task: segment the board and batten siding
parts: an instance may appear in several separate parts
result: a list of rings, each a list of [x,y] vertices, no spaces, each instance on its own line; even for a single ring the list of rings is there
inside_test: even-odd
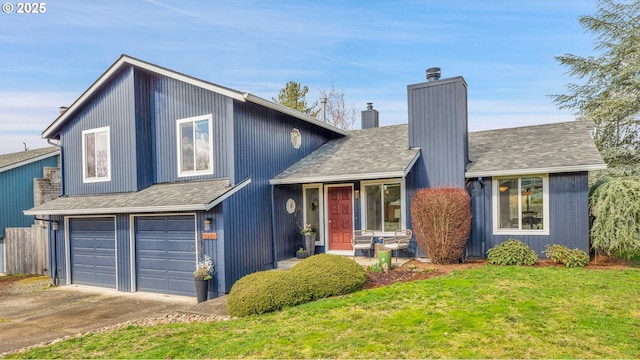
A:
[[[153,155],[153,161],[156,173],[155,178],[157,183],[191,180],[199,180],[229,177],[229,169],[230,165],[227,149],[227,142],[233,140],[226,136],[232,123],[233,110],[230,105],[231,99],[223,95],[182,82],[178,80],[159,75],[141,74],[140,79],[140,89],[150,93],[150,99],[146,100],[151,110],[148,115],[140,115],[150,117],[153,136],[153,148],[148,149]],[[213,175],[207,175],[184,177],[178,177],[177,152],[177,131],[176,124],[177,120],[208,114],[212,114],[213,124],[212,136],[214,157],[213,162],[214,171]]]
[[[564,245],[572,249],[576,248],[589,252],[588,219],[588,172],[579,172],[575,173],[549,174],[549,235],[494,235],[492,219],[492,191],[491,178],[482,178],[483,187],[476,179],[470,187],[470,192],[472,196],[472,236],[467,247],[468,256],[475,257],[486,257],[486,250],[511,238],[521,240],[534,250],[540,257],[544,257],[545,245],[552,244]]]
[[[134,72],[132,67],[128,67],[117,74],[89,101],[80,109],[73,116],[62,129],[60,135],[63,158],[64,194],[69,195],[79,195],[113,193],[134,191],[139,190],[136,183],[137,175],[134,87],[133,76]],[[83,166],[82,131],[101,127],[110,127],[110,181],[83,183]]]
[[[0,203],[2,206],[2,211],[0,211],[0,239],[5,236],[5,227],[29,227],[34,223],[33,216],[24,215],[23,211],[34,207],[34,179],[43,178],[43,169],[46,167],[58,167],[58,156],[51,156],[51,157],[37,161],[9,170],[0,173]]]
[[[235,177],[238,182],[251,177],[251,183],[224,202],[225,240],[225,253],[227,257],[226,272],[227,291],[231,290],[229,286],[246,274],[273,268],[274,264],[272,225],[271,188],[268,181],[294,163],[307,155],[330,139],[341,136],[318,126],[252,103],[244,103],[234,100],[233,125],[234,141]],[[300,148],[295,149],[291,142],[291,131],[295,128],[300,131],[302,140]],[[293,230],[286,228],[275,228],[276,238],[290,235]],[[291,226],[291,222],[286,222],[285,226]],[[296,202],[301,207],[301,200]],[[303,221],[300,214],[299,222]],[[290,257],[296,256],[293,252]]]
[[[465,168],[468,160],[467,119],[467,84],[461,76],[453,78],[427,82],[408,86],[409,148],[421,148],[421,155],[415,165],[416,173],[416,184],[417,188],[447,186],[464,187]]]

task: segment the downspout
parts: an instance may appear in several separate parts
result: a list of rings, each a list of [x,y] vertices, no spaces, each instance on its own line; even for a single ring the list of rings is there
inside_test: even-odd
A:
[[[60,174],[61,188],[60,197],[64,196],[64,183],[63,168],[64,160],[63,152],[63,148],[61,144],[52,142],[51,139],[47,139],[47,143],[51,145],[59,148],[60,154]]]
[[[275,185],[271,185],[271,196],[272,228],[272,244],[273,268],[276,269],[277,267],[277,260],[276,237],[276,228],[275,205]]]

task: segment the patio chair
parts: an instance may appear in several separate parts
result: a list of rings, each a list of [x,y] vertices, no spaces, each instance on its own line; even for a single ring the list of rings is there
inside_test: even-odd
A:
[[[399,229],[394,232],[394,237],[387,237],[383,238],[383,245],[386,250],[396,251],[396,264],[398,257],[398,251],[404,249],[408,249],[412,236],[412,231],[408,229]]]
[[[355,230],[351,242],[354,252],[354,258],[355,260],[357,250],[369,250],[369,256],[371,259],[371,249],[373,245],[374,232],[367,230]]]

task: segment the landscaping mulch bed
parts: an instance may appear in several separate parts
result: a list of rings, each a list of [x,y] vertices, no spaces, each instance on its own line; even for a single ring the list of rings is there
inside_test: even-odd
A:
[[[367,281],[365,285],[365,289],[375,288],[392,284],[398,282],[405,282],[432,278],[448,274],[457,270],[462,270],[480,267],[487,265],[486,259],[472,259],[463,263],[440,265],[420,261],[414,259],[402,265],[396,266],[392,266],[391,270],[387,272],[377,272],[367,271]],[[598,256],[592,260],[586,269],[622,269],[637,268],[635,264],[624,260],[611,258],[604,256]],[[562,267],[565,266],[549,260],[540,260],[534,267]]]

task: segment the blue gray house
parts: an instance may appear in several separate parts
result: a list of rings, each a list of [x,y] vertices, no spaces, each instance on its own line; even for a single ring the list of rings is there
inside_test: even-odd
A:
[[[23,211],[31,208],[36,204],[43,202],[34,197],[34,179],[44,178],[45,168],[57,168],[59,151],[54,146],[45,148],[0,155],[0,204],[3,208],[0,212],[0,272],[4,272],[6,263],[5,244],[5,227],[29,227],[34,224],[34,217],[23,214]]]
[[[408,86],[409,124],[378,127],[379,113],[370,106],[362,113],[364,129],[347,132],[277,104],[123,55],[42,133],[43,137],[60,141],[63,164],[63,196],[24,213],[47,216],[58,225],[51,235],[52,273],[63,284],[83,284],[108,287],[124,291],[146,291],[194,296],[192,271],[198,258],[207,253],[215,261],[216,273],[210,287],[211,297],[228,292],[235,281],[248,273],[277,267],[278,261],[291,258],[302,243],[299,229],[305,223],[317,225],[319,233],[315,248],[321,253],[352,254],[350,240],[354,229],[368,228],[381,236],[411,226],[410,201],[416,189],[432,186],[465,186],[473,193],[474,233],[468,247],[468,256],[482,256],[487,248],[509,236],[519,236],[539,251],[548,243],[560,243],[587,249],[587,171],[605,167],[584,124],[577,122],[467,134],[466,82],[460,77],[425,82]],[[420,254],[414,245],[410,252]]]

